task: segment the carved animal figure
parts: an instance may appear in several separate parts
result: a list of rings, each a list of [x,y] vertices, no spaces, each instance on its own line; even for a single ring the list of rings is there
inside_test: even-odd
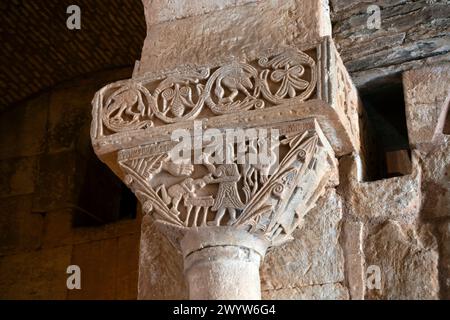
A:
[[[173,185],[166,189],[165,185],[160,185],[156,190],[157,193],[161,192],[161,196],[163,200],[167,205],[171,203],[171,210],[178,214],[179,214],[178,206],[182,198],[185,202],[187,198],[195,198],[196,196],[195,191],[200,188],[204,187],[207,183],[202,179],[197,179],[187,178],[181,182]]]
[[[122,92],[113,97],[113,101],[108,108],[107,113],[108,118],[112,115],[111,120],[117,123],[127,122],[125,115],[132,118],[132,122],[138,121],[140,116],[143,116],[145,111],[145,106],[143,102],[139,92],[134,89],[130,89]],[[137,112],[132,110],[135,105]]]
[[[218,76],[216,80],[216,84],[215,93],[218,98],[220,103],[228,103],[233,102],[236,97],[240,91],[247,96],[251,96],[247,89],[252,89],[253,85],[250,79],[250,75],[243,70],[239,67],[233,67],[230,72],[226,72]],[[226,97],[224,97],[225,93],[223,86],[229,90],[230,94]]]

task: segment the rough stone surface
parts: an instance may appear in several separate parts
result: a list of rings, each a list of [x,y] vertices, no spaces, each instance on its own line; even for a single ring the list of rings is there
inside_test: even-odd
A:
[[[414,229],[394,221],[389,221],[379,227],[379,231],[371,230],[366,241],[364,250],[366,259],[366,266],[374,265],[379,267],[381,272],[381,286],[380,290],[376,289],[366,290],[366,299],[439,299],[438,258],[437,246],[431,234],[426,230],[415,231]]]
[[[31,212],[32,199],[30,195],[10,197],[0,201],[0,256],[9,254],[18,253],[22,251],[37,249],[41,246],[42,240],[42,236],[44,225],[44,219],[41,215]]]
[[[83,9],[83,17],[82,32],[67,30],[63,19],[67,4],[60,3],[18,2],[4,3],[2,9],[6,12],[14,12],[18,14],[5,15],[6,32],[3,39],[5,54],[1,72],[5,77],[1,84],[1,109],[14,104],[46,88],[51,87],[60,82],[81,75],[116,66],[132,65],[139,56],[145,34],[145,25],[144,10],[140,0],[103,0],[93,4],[87,0],[81,0],[77,2]],[[386,83],[391,75],[403,70],[423,65],[426,61],[449,58],[445,40],[449,32],[448,3],[444,1],[379,0],[373,1],[339,0],[330,1],[334,27],[334,34],[348,68],[364,68],[364,70],[352,72],[358,85],[381,79]],[[260,5],[263,1],[247,0],[205,1],[207,0],[183,1],[190,4],[179,7],[180,1],[160,1],[153,1],[155,8],[161,9],[168,8],[159,13],[155,10],[147,12],[150,22],[165,21],[170,14],[178,19],[219,10],[224,11],[237,5],[252,6]],[[378,31],[366,29],[367,7],[374,3],[380,5],[382,12],[382,29]],[[17,52],[30,52],[33,59],[21,59]],[[30,38],[30,29],[35,33]],[[167,7],[160,7],[167,2]],[[294,34],[298,29],[292,28]],[[403,49],[397,53],[396,48]],[[382,66],[373,68],[377,64]]]
[[[4,32],[0,35],[3,49],[0,66],[1,79],[0,84],[0,111],[10,106],[17,107],[17,104],[31,96],[54,87],[62,82],[82,76],[93,78],[93,72],[127,66],[132,67],[139,56],[145,34],[145,25],[144,10],[140,0],[99,0],[95,2],[88,0],[80,0],[76,2],[60,1],[51,1],[47,2],[29,1],[3,2],[0,7],[3,13]],[[65,24],[70,15],[66,13],[68,6],[77,4],[81,10],[81,30],[70,30]]]
[[[368,30],[366,9],[373,1],[331,0],[335,41],[358,87],[365,90],[399,81],[401,72],[407,69],[404,80],[409,137],[413,151],[413,171],[410,175],[364,183],[350,156],[341,157],[340,175],[338,193],[333,189],[338,179],[328,181],[328,191],[304,220],[301,228],[294,233],[294,240],[274,249],[267,255],[262,268],[263,299],[423,299],[450,298],[449,256],[450,174],[449,139],[441,134],[448,106],[448,93],[450,49],[450,7],[447,1],[410,0],[376,1],[381,9],[382,26],[380,30]],[[90,143],[89,139],[90,101],[94,92],[104,84],[131,75],[130,69],[121,76],[113,73],[107,76],[90,75],[62,85],[5,111],[0,121],[0,298],[111,299],[131,299],[136,297],[139,263],[139,299],[182,299],[188,297],[181,257],[148,217],[144,218],[142,236],[139,229],[140,219],[93,227],[74,227],[72,218],[78,214],[74,208],[78,178],[84,171]],[[144,0],[149,28],[141,63],[135,75],[164,70],[180,70],[187,64],[217,66],[232,57],[251,62],[265,50],[287,45],[298,47],[330,33],[326,1],[270,0],[180,1]],[[6,53],[1,88],[0,109],[65,79],[100,68],[132,63],[138,56],[144,32],[142,5],[132,6],[129,1],[110,1],[83,9],[83,32],[68,32],[63,23],[45,29],[47,36],[42,36],[42,28],[33,28],[30,12],[38,12],[36,22],[51,20],[52,12],[63,12],[65,8],[51,5],[44,9],[38,4],[13,3],[0,5],[7,13],[6,26],[28,26],[10,29],[16,34],[2,43]],[[82,291],[66,290],[66,268],[70,263],[82,266]],[[381,268],[381,290],[365,289],[365,270],[372,264]],[[358,122],[357,106],[344,102],[337,107],[350,109],[340,119],[348,118],[353,130]],[[102,19],[87,19],[91,14],[101,14]],[[21,52],[26,52],[31,59],[22,60]],[[28,23],[18,23],[19,18],[29,19]],[[329,92],[344,92],[336,86]],[[353,138],[360,136],[358,131],[352,130]],[[352,88],[349,93],[355,99],[356,91]]]
[[[48,93],[44,93],[38,97],[23,103],[22,107],[18,107],[4,112],[0,118],[0,159],[13,158],[38,155],[44,152],[45,148],[48,113],[48,102],[50,97]]]
[[[142,222],[139,264],[139,276],[138,299],[145,300],[184,299],[188,299],[188,292],[183,273],[183,258],[160,232],[149,216],[143,218]]]
[[[65,299],[67,290],[66,283],[67,276],[66,271],[71,261],[72,248],[70,246],[62,247],[45,250],[39,250],[0,257],[0,298],[5,299]]]
[[[198,0],[194,1],[176,0],[151,0],[153,1],[143,0],[146,17],[146,21],[149,26],[163,22],[191,17],[225,9],[238,6],[261,2],[261,0]]]
[[[0,177],[0,198],[21,195],[30,194],[35,191],[35,178],[38,167],[38,157],[25,157],[23,158],[13,158],[2,160],[0,160],[0,171],[4,173]]]
[[[387,84],[395,77],[399,78],[400,72],[425,65],[433,61],[449,61],[450,41],[450,7],[447,1],[433,1],[421,0],[417,1],[405,0],[360,1],[352,0],[331,0],[333,28],[333,36],[337,42],[339,51],[357,86],[365,89]],[[381,15],[381,29],[368,29],[367,24],[370,15],[367,11],[369,6],[374,4],[379,6]]]
[[[189,289],[189,299],[194,300],[261,300],[261,293],[259,269],[261,257],[256,251],[248,248],[236,246],[215,246],[205,248],[194,252],[184,259],[184,270]]]
[[[281,289],[295,288],[318,285],[326,283],[336,283],[344,280],[344,266],[343,253],[339,241],[340,222],[342,217],[342,206],[341,199],[332,188],[327,190],[326,194],[318,201],[317,206],[308,213],[301,228],[294,232],[294,240],[280,247],[274,248],[268,252],[261,268],[261,275],[262,287],[263,291],[274,290],[272,297]],[[309,288],[310,292],[315,288],[322,290],[320,286]]]
[[[439,227],[440,239],[440,279],[442,294],[441,298],[446,299],[450,299],[450,221],[447,220],[441,223]]]
[[[263,291],[262,294],[262,299],[265,300],[348,300],[349,296],[347,288],[337,282],[336,284],[328,284],[309,286],[305,287]]]
[[[37,212],[43,212],[60,209],[76,204],[77,186],[76,180],[81,178],[80,175],[76,175],[77,169],[77,157],[75,153],[71,152],[62,152],[64,153],[50,154],[41,156],[39,166],[39,172],[37,186],[37,191],[34,196],[33,206],[33,210]]]
[[[345,262],[345,275],[347,286],[349,290],[350,298],[353,300],[363,300],[365,293],[365,278],[363,245],[363,240],[364,224],[360,222],[348,220],[345,220],[341,231]]]
[[[423,173],[423,180],[422,191],[424,195],[422,215],[426,218],[450,217],[450,137],[447,137],[444,143],[440,144],[432,151],[423,157],[422,161]]]
[[[138,257],[138,243],[139,233],[119,237],[97,241],[93,243],[89,242],[75,245],[72,250],[72,254],[71,263],[78,265],[82,271],[82,291],[74,290],[68,291],[68,298],[73,299],[135,299],[137,288],[132,284],[136,284],[138,275],[136,265]]]
[[[437,139],[442,138],[444,123],[449,110],[448,109],[450,101],[450,85],[444,85],[450,82],[450,63],[449,63],[411,70],[403,74],[403,83],[405,95],[406,113],[409,141],[412,146],[419,147],[423,144],[435,143]]]
[[[418,218],[421,206],[421,182],[422,170],[418,162],[418,155],[413,155],[413,165],[412,174],[404,176],[370,182],[363,182],[359,181],[356,167],[355,158],[351,157],[342,158],[340,164],[341,172],[347,172],[347,177],[341,179],[340,193],[344,194],[349,215],[364,222],[380,222],[392,219],[407,223],[411,223]],[[347,164],[351,166],[346,168]]]
[[[224,9],[206,14],[149,26],[142,53],[138,75],[142,75],[149,72],[156,73],[166,70],[168,71],[187,64],[193,66],[217,66],[232,57],[242,60],[253,60],[266,50],[286,45],[303,45],[316,42],[322,36],[331,35],[331,29],[327,8],[322,1],[310,0],[299,2],[295,0],[279,1],[266,1],[259,1],[257,5],[252,4]],[[152,1],[145,1],[144,7],[148,8],[147,12],[152,11]]]

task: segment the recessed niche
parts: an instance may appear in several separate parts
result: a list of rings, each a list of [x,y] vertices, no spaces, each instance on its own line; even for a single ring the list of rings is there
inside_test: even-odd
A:
[[[405,106],[403,90],[401,81],[393,81],[392,83],[369,91],[365,91],[361,92],[361,97],[365,114],[365,123],[364,127],[368,136],[367,143],[364,147],[366,151],[366,163],[364,175],[364,181],[372,181],[410,174],[412,170],[411,163],[411,153],[409,147],[409,143],[405,111]]]

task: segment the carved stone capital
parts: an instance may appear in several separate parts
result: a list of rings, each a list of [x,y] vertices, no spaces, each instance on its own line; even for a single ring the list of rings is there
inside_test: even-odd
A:
[[[340,108],[353,99],[349,95],[336,99],[332,93],[336,84],[346,80],[344,72],[339,78],[329,78],[331,44],[327,37],[321,43],[303,51],[292,48],[284,48],[268,52],[255,61],[231,61],[220,66],[199,68],[181,68],[173,72],[155,74],[111,84],[99,90],[93,101],[93,121],[91,135],[96,153],[133,191],[141,203],[144,213],[152,216],[162,232],[183,255],[191,299],[260,299],[259,278],[259,265],[268,247],[280,245],[291,239],[293,231],[302,223],[304,217],[315,204],[336,169],[335,154],[347,153],[355,148],[348,130],[349,120]],[[189,139],[188,155],[180,161],[177,147],[180,142],[171,135],[175,132],[183,132]],[[233,139],[229,139],[230,131],[234,132]],[[253,281],[252,287],[245,284]]]
[[[172,160],[171,151],[174,147],[174,141],[162,142],[123,150],[118,153],[118,163],[125,175],[123,180],[132,189],[143,205],[144,212],[153,215],[166,231],[169,238],[177,245],[178,239],[191,228],[207,228],[211,226],[227,226],[247,231],[267,241],[269,245],[277,245],[289,240],[292,232],[301,222],[303,216],[312,207],[332,172],[334,165],[334,153],[314,118],[276,126],[281,135],[276,142],[276,147],[280,149],[279,159],[274,152],[268,163],[246,163],[244,159],[249,159],[252,148],[261,143],[261,138],[245,137],[241,143],[235,142],[232,158],[236,158],[237,149],[245,150],[243,164],[236,159],[229,162],[215,164],[209,161],[208,146],[196,151],[206,156],[200,164],[184,163],[177,163]],[[224,132],[215,137],[226,139]]]

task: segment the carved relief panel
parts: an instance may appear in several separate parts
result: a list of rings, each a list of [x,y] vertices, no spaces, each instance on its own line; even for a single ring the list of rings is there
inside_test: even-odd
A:
[[[192,120],[209,119],[226,115],[234,115],[248,111],[260,111],[287,104],[301,106],[305,101],[320,100],[328,104],[335,114],[349,139],[353,149],[359,149],[358,136],[358,97],[350,78],[341,65],[336,63],[337,52],[330,39],[326,36],[319,44],[306,46],[304,50],[288,47],[275,49],[262,55],[255,61],[231,61],[220,66],[182,67],[175,71],[153,74],[113,83],[101,89],[96,95],[93,102],[93,124],[91,133],[95,149],[101,154],[110,150],[119,150],[125,145],[129,146],[139,144],[135,137],[145,136],[153,138],[181,126]]]
[[[144,212],[153,215],[157,221],[181,233],[185,228],[216,226],[231,226],[245,230],[263,237],[272,245],[280,244],[290,239],[290,235],[301,222],[303,217],[314,204],[331,174],[335,164],[334,154],[316,121],[311,119],[284,126],[274,127],[280,135],[265,138],[258,135],[241,136],[240,141],[224,145],[223,149],[218,149],[211,143],[192,153],[191,157],[184,162],[174,160],[174,142],[165,142],[119,151],[118,161],[125,174],[124,180],[135,193],[143,205]],[[214,163],[218,157],[225,162]],[[200,154],[200,159],[194,159],[196,153]]]

